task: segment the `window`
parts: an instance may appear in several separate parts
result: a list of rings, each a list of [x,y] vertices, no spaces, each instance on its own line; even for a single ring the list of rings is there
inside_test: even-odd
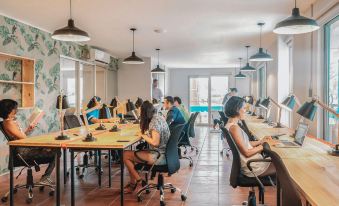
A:
[[[60,57],[60,87],[65,95],[67,95],[70,107],[75,107],[78,115],[83,105],[86,105],[89,100],[95,95],[95,65],[70,58],[64,57]]]
[[[293,75],[292,77],[293,71],[293,59],[292,46],[293,42],[292,39],[284,37],[280,37],[278,46],[279,50],[278,57],[279,55],[278,62],[278,76],[277,74],[278,82],[278,100],[277,98],[278,103],[281,103],[292,91]],[[286,126],[290,127],[292,123],[291,121],[291,117],[292,117],[290,112],[283,109],[282,108],[281,115],[281,123]]]
[[[266,64],[262,64],[264,65],[259,66],[258,72],[257,77],[258,75],[258,98],[261,99],[266,98]]]
[[[326,94],[325,98],[325,102],[333,109],[339,113],[339,102],[338,98],[339,94],[339,49],[339,15],[325,25],[325,62],[326,76],[325,83],[326,81],[325,94]],[[335,116],[327,112],[325,114],[325,119],[324,124],[325,132],[324,136],[325,140],[329,142],[334,144],[338,144],[337,135],[338,133],[337,128],[338,121]]]

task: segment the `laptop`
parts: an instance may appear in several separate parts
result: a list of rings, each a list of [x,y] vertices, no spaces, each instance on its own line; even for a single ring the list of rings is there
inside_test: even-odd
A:
[[[284,140],[280,140],[280,143],[276,144],[275,147],[284,148],[298,148],[302,146],[306,135],[309,127],[308,126],[307,124],[303,123],[299,123],[294,137],[294,141]]]

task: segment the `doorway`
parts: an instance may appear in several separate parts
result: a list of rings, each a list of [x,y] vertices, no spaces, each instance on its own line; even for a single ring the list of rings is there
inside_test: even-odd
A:
[[[218,112],[223,110],[222,101],[229,88],[229,75],[211,75],[207,76],[189,76],[189,111],[192,113],[197,112],[201,112],[197,119],[196,123],[200,125],[211,125],[214,118],[219,118]]]

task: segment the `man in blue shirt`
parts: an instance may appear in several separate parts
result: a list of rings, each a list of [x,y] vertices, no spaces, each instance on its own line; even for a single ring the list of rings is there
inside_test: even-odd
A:
[[[114,123],[118,120],[113,118],[107,119],[100,119],[99,116],[99,111],[101,108],[101,98],[96,96],[94,96],[89,102],[87,105],[87,110],[89,110],[95,107],[98,108],[91,111],[86,114],[86,116],[87,120],[89,124],[89,125],[97,123]]]
[[[175,106],[174,105],[174,100],[172,96],[166,96],[164,100],[164,110],[165,108],[168,112],[167,111],[166,121],[168,125],[173,124],[183,124],[186,122],[182,114],[179,109]]]

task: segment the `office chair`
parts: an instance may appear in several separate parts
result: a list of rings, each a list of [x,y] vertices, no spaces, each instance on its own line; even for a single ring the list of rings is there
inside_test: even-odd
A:
[[[17,167],[23,167],[20,171],[16,178],[18,178],[22,173],[25,168],[27,168],[26,177],[26,183],[24,184],[19,184],[14,186],[14,194],[17,193],[18,189],[27,189],[28,195],[27,193],[26,202],[28,204],[32,203],[33,199],[33,188],[35,187],[39,187],[39,191],[43,191],[45,186],[46,187],[50,188],[49,196],[53,196],[54,195],[55,187],[55,185],[49,184],[43,184],[38,182],[34,182],[33,174],[33,170],[32,167],[34,167],[36,172],[40,172],[40,164],[48,164],[53,159],[49,158],[43,158],[27,159],[23,158],[14,148],[14,152],[13,163],[14,168]],[[5,131],[3,127],[3,123],[4,122],[0,121],[0,130],[3,134],[8,142],[15,140],[11,138]],[[1,199],[2,202],[7,202],[9,195],[9,190]],[[9,162],[8,169],[10,169],[10,164]]]
[[[233,188],[240,187],[250,187],[253,189],[250,192],[249,197],[252,193],[253,195],[254,187],[258,187],[259,191],[259,202],[261,202],[261,204],[264,204],[264,186],[275,186],[274,181],[275,181],[275,177],[267,176],[262,177],[258,177],[253,173],[255,177],[248,177],[242,174],[241,171],[241,162],[238,148],[233,139],[228,131],[225,127],[221,127],[222,132],[230,147],[233,156],[232,167],[230,177],[230,183]],[[250,164],[253,162],[269,162],[272,160],[266,159],[255,159],[248,161],[247,165],[251,171]]]
[[[94,167],[96,172],[98,172],[100,167],[97,164],[97,152],[95,151],[91,151],[78,149],[74,149],[72,150],[76,152],[75,159],[80,153],[84,153],[83,157],[82,158],[82,164],[78,164],[75,168],[79,178],[81,179],[84,178],[86,172],[88,168],[93,167]],[[78,117],[75,115],[68,115],[64,117],[64,123],[65,129],[70,129],[82,126],[80,122]],[[94,156],[94,163],[92,164],[89,163],[89,160],[93,158]],[[67,171],[67,176],[69,175],[69,171]],[[101,167],[100,173],[101,172],[103,171]],[[81,174],[80,172],[81,169]]]
[[[228,116],[227,118],[225,114],[223,111],[218,111],[219,115],[220,115],[219,128],[220,128],[227,124],[228,120]],[[228,147],[224,147],[220,152],[221,155],[223,155],[225,150],[226,153],[226,156],[229,157],[229,152],[232,150]],[[223,136],[224,136],[222,133],[221,137],[222,141],[224,139]]]
[[[198,148],[196,146],[192,145],[190,141],[190,137],[193,138],[195,137],[195,130],[194,126],[196,119],[199,114],[199,112],[194,112],[196,113],[192,113],[181,134],[179,138],[178,149],[179,147],[178,152],[180,156],[180,159],[188,159],[190,163],[190,167],[194,166],[193,165],[193,160],[191,156],[186,156],[187,152],[187,148],[191,148],[191,151],[194,151],[194,149],[197,155],[199,152]],[[184,152],[183,152],[185,156],[182,156],[181,153],[181,147],[184,147]]]
[[[277,177],[278,180],[277,205],[287,206],[291,205],[296,206],[302,206],[302,202],[298,192],[295,185],[290,176],[287,169],[284,164],[282,160],[278,154],[270,149],[270,146],[266,143],[264,143],[263,146],[264,147],[264,151],[271,159],[276,169]],[[282,198],[280,198],[280,191],[282,191]]]
[[[146,185],[137,192],[137,198],[138,202],[143,201],[141,196],[144,192],[148,193],[152,189],[156,189],[160,191],[160,205],[163,206],[165,205],[165,199],[164,190],[168,189],[172,192],[170,193],[174,193],[178,190],[181,194],[181,201],[185,201],[187,197],[183,193],[180,189],[175,187],[170,183],[165,183],[163,173],[168,173],[168,176],[170,176],[177,172],[180,168],[180,164],[178,152],[177,148],[178,142],[179,137],[185,125],[181,124],[182,125],[170,125],[170,137],[166,146],[166,159],[167,165],[151,165],[147,164],[147,162],[135,165],[135,168],[140,171],[146,171]],[[156,173],[158,173],[158,180],[156,184],[148,183],[148,175],[151,174],[151,180],[156,176]]]

